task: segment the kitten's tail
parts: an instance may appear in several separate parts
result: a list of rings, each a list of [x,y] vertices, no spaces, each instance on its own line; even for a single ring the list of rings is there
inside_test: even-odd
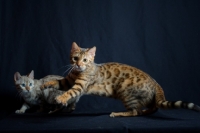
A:
[[[178,108],[189,109],[200,112],[200,108],[199,106],[194,104],[194,103],[179,101],[166,101],[165,98],[164,93],[161,87],[157,84],[156,89],[156,97],[155,95],[156,104],[157,108],[166,109],[174,109]]]

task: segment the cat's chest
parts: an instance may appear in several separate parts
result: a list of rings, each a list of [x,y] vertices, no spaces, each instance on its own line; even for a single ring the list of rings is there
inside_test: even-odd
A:
[[[23,96],[24,100],[28,103],[33,105],[37,105],[41,103],[41,100],[39,95],[37,94],[29,93],[31,94]]]

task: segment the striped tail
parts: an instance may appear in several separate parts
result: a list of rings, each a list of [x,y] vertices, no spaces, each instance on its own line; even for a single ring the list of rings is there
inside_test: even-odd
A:
[[[193,103],[186,102],[180,101],[160,101],[157,103],[157,107],[163,109],[177,109],[178,108],[189,109],[200,112],[200,107],[196,105]]]
[[[156,90],[156,94],[155,98],[156,100],[156,104],[157,108],[166,109],[177,109],[179,108],[188,109],[200,112],[200,108],[199,106],[194,104],[194,103],[179,101],[166,101],[165,98],[164,93],[162,89],[159,85],[157,85]]]

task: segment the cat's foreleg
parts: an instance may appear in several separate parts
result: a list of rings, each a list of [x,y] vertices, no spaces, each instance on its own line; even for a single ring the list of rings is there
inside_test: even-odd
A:
[[[30,106],[26,103],[24,103],[20,109],[21,110],[16,110],[15,113],[17,114],[21,114],[25,113],[26,110],[30,108]]]
[[[61,104],[60,103],[65,106],[67,106],[69,103],[68,104],[69,100],[74,99],[78,98],[77,99],[78,102],[78,100],[82,94],[83,92],[83,88],[80,87],[84,85],[76,84],[72,87],[73,88],[67,91],[61,95],[58,96],[54,99],[58,102],[57,103]]]

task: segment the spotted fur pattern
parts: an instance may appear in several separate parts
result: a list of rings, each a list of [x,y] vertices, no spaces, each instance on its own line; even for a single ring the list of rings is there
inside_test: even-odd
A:
[[[126,116],[133,116],[149,114],[155,112],[158,108],[167,109],[176,108],[180,108],[191,109],[196,111],[200,111],[200,107],[194,104],[180,101],[170,102],[172,101],[166,101],[163,90],[159,84],[151,77],[146,73],[134,67],[127,65],[118,63],[114,63],[96,64],[94,62],[96,47],[88,49],[84,49],[79,47],[76,43],[73,43],[71,53],[70,60],[72,67],[72,71],[67,75],[65,79],[61,80],[56,80],[48,82],[41,87],[42,89],[50,86],[56,88],[60,88],[68,86],[72,86],[72,88],[63,94],[56,97],[57,102],[67,106],[72,98],[79,98],[83,95],[88,94],[92,94],[96,95],[116,98],[121,100],[126,107],[127,111],[123,112],[112,112],[109,117]]]
[[[40,106],[40,110],[38,111],[44,111],[42,110],[47,109],[52,110],[48,113],[53,113],[59,111],[62,107],[62,105],[57,104],[55,100],[55,97],[64,93],[64,91],[55,89],[53,88],[49,88],[45,90],[41,90],[40,87],[40,86],[46,82],[53,80],[63,79],[63,77],[56,75],[49,75],[43,78],[38,80],[36,79],[34,79],[34,71],[31,71],[31,73],[27,75],[21,76],[19,72],[16,72],[14,75],[14,81],[19,94],[24,100],[24,102],[21,108],[20,109],[15,111],[15,113],[20,114],[26,113],[25,112],[26,110],[35,105],[39,105]]]

